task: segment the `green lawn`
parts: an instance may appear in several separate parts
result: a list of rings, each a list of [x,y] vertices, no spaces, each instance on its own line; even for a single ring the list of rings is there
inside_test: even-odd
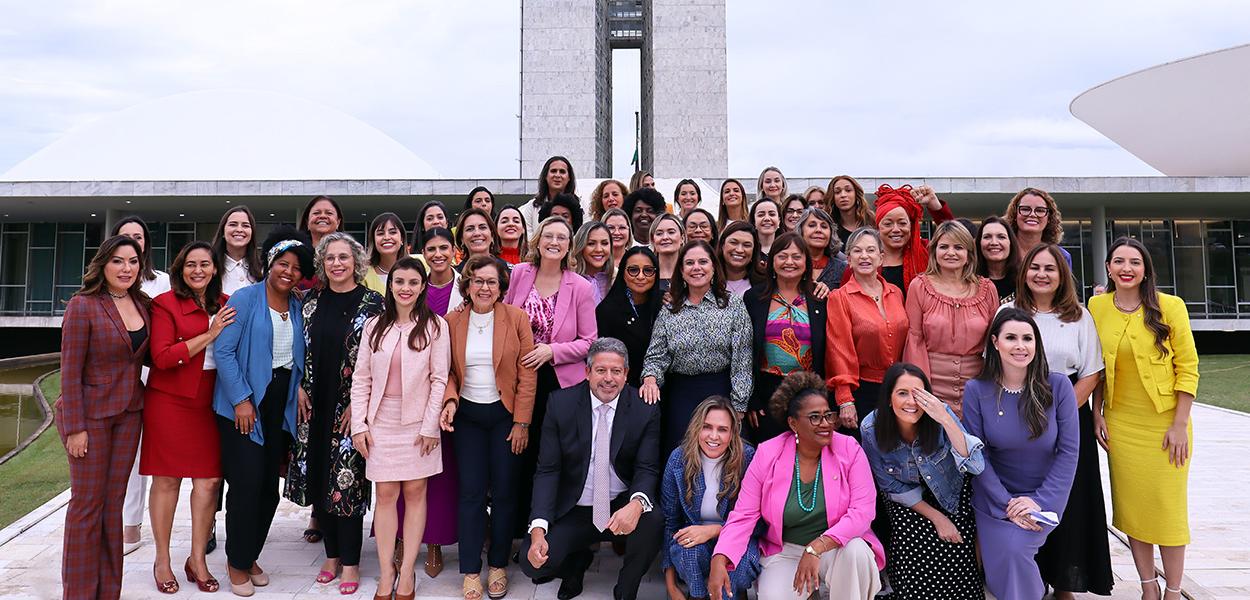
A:
[[[1250,355],[1205,355],[1200,358],[1200,377],[1197,401],[1243,412],[1250,412]]]
[[[68,463],[55,427],[49,427],[43,434],[19,454],[0,466],[0,522],[0,527],[6,526],[60,493],[69,487]],[[60,394],[60,376],[59,371],[45,379],[41,388],[46,398],[53,402]]]

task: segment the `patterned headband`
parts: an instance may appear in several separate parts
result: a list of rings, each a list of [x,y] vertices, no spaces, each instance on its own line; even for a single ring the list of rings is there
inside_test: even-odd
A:
[[[267,265],[271,266],[275,259],[279,256],[292,248],[304,245],[301,241],[293,239],[289,239],[276,243],[269,251],[267,257]]]

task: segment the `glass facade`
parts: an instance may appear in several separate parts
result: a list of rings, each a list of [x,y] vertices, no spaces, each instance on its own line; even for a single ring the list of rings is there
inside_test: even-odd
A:
[[[105,235],[103,223],[5,223],[0,228],[0,316],[53,316],[63,314],[65,304],[79,288],[86,266],[95,254]],[[210,240],[218,223],[172,222],[168,223],[150,222],[152,255],[157,269],[166,270],[170,261],[185,244],[198,239]],[[343,230],[363,241],[366,222],[346,222]],[[258,223],[256,234],[257,240],[263,240],[273,223]]]
[[[1119,219],[1108,221],[1107,243],[1122,235],[1138,239],[1149,249],[1157,272],[1159,290],[1180,296],[1189,307],[1191,318],[1250,318],[1250,220],[1203,220]],[[104,237],[104,229],[101,223],[5,223],[0,229],[0,316],[49,316],[63,313],[65,303],[80,286],[82,273]],[[1105,267],[1094,264],[1091,224],[1088,220],[1065,221],[1062,246],[1074,256],[1073,273],[1081,284],[1082,300],[1092,295],[1097,275]],[[184,244],[197,239],[211,239],[217,223],[174,222],[149,224],[152,231],[152,250],[155,263],[162,270]],[[342,229],[363,241],[367,222],[347,222]],[[256,231],[257,238],[262,240],[274,224],[261,222]]]

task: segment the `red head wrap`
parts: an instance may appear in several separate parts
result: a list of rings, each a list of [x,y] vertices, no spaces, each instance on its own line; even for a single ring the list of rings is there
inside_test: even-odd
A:
[[[897,189],[883,183],[876,192],[875,214],[878,230],[883,216],[895,208],[903,208],[911,224],[909,240],[903,250],[903,265],[904,288],[910,285],[913,278],[926,270],[928,262],[927,244],[921,239],[919,226],[924,208],[914,200],[911,193],[912,189],[910,185],[905,185]]]

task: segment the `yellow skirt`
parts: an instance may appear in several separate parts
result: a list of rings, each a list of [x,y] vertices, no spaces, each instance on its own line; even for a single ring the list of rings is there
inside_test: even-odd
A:
[[[1141,383],[1130,355],[1128,360],[1117,361],[1131,366],[1127,369],[1117,366],[1115,396],[1105,414],[1108,431],[1108,447],[1114,526],[1136,540],[1162,546],[1182,546],[1191,543],[1187,508],[1189,460],[1180,468],[1168,462],[1169,453],[1162,448],[1165,434],[1175,417],[1175,410],[1158,413]],[[1193,434],[1191,423],[1188,428],[1188,440],[1192,461]]]

